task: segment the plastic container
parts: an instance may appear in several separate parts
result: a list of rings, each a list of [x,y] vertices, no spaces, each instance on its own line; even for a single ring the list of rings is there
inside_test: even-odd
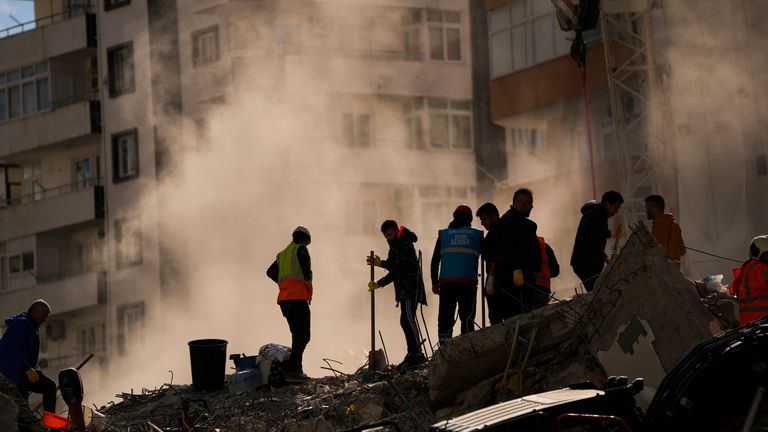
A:
[[[259,369],[249,369],[247,370],[239,371],[227,377],[227,380],[229,392],[234,394],[253,391],[262,385],[261,373]]]
[[[42,424],[46,427],[52,429],[71,430],[71,424],[68,418],[47,411],[43,413]]]
[[[193,388],[197,391],[207,391],[220,390],[224,387],[226,362],[226,350],[228,341],[219,339],[201,339],[188,342],[189,346]]]
[[[244,356],[246,357],[232,358],[237,372],[252,369],[256,369],[258,362],[258,356]]]

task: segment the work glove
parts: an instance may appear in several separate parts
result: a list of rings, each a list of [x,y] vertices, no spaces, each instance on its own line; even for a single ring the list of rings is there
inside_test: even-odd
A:
[[[487,295],[493,295],[495,292],[494,282],[495,283],[494,277],[489,275],[486,280],[485,286],[484,288]]]
[[[371,281],[373,282],[369,282],[368,287],[368,291],[371,292],[372,292],[377,289],[381,288],[379,284],[377,282]]]
[[[524,282],[524,279],[522,270],[514,270],[513,273],[513,281],[515,286],[522,286]]]
[[[432,286],[432,290],[433,294],[438,295],[440,294],[440,286],[439,284],[435,284]]]
[[[34,383],[38,382],[40,378],[38,372],[33,368],[29,368],[25,373],[30,383]]]
[[[366,257],[366,264],[368,265],[372,265],[377,267],[381,267],[381,260],[379,256],[375,255],[374,255],[373,259],[369,256]]]

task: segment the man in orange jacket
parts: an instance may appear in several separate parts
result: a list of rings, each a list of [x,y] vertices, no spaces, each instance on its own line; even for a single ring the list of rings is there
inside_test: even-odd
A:
[[[647,218],[652,221],[652,233],[658,242],[666,251],[666,257],[680,268],[681,264],[681,258],[686,252],[685,244],[682,238],[680,225],[675,221],[674,215],[665,212],[665,200],[659,195],[651,195],[645,198],[645,207]]]
[[[742,326],[762,318],[768,316],[768,234],[753,238],[750,244],[750,259],[742,265],[729,289],[732,295],[736,295],[739,302],[740,322]]]

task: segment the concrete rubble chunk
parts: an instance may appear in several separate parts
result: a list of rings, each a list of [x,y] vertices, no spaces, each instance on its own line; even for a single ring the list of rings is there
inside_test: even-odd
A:
[[[45,430],[42,425],[40,420],[31,410],[27,402],[20,395],[15,385],[1,374],[0,375],[0,431],[10,430],[8,431],[18,430],[22,432],[42,432]],[[6,423],[10,420],[17,429],[10,428],[6,430]]]
[[[630,377],[644,377],[651,394],[666,373],[673,367],[698,343],[721,331],[721,324],[701,300],[693,284],[664,256],[664,252],[643,224],[638,224],[619,255],[612,260],[598,280],[592,293],[577,296],[507,320],[500,324],[454,338],[443,345],[433,359],[429,373],[429,390],[433,408],[457,406],[466,411],[484,406],[493,401],[505,400],[536,392],[549,390],[588,380],[600,385],[609,375],[624,375]],[[522,386],[491,385],[501,382],[505,371],[515,329],[519,325],[517,353],[513,356],[508,374],[519,372],[522,358],[533,330],[537,330],[529,361],[521,375]]]

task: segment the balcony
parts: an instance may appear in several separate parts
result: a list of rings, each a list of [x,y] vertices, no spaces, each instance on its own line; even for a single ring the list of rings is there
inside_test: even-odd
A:
[[[372,94],[420,95],[460,99],[470,99],[472,94],[471,81],[471,68],[467,62],[440,62],[418,61],[408,58],[404,52],[392,51],[367,51],[356,53],[337,52],[333,55],[323,56],[324,51],[288,53],[284,64],[278,64],[270,53],[258,53],[253,50],[241,49],[232,51],[232,68],[237,80],[259,84],[260,71],[268,70],[279,76],[295,90]],[[274,85],[267,80],[263,85]]]
[[[12,239],[99,219],[104,218],[104,191],[102,185],[78,182],[44,190],[31,195],[23,196],[18,199],[5,201],[5,208],[0,208],[0,243]]]
[[[0,293],[4,311],[18,311],[27,309],[32,299],[37,298],[43,298],[55,308],[54,313],[59,314],[84,308],[106,304],[106,277],[104,273],[95,271],[74,275],[45,283],[38,282],[34,288],[26,288]]]
[[[96,98],[95,92],[71,97],[64,100],[53,101],[51,110],[32,114],[0,123],[0,158],[15,154],[32,150],[52,144],[80,137],[101,132],[100,103]]]
[[[92,49],[96,47],[96,17],[91,11],[92,7],[80,6],[29,22],[20,24],[9,28],[0,30],[0,71],[23,65],[36,63],[54,57],[79,51]]]

